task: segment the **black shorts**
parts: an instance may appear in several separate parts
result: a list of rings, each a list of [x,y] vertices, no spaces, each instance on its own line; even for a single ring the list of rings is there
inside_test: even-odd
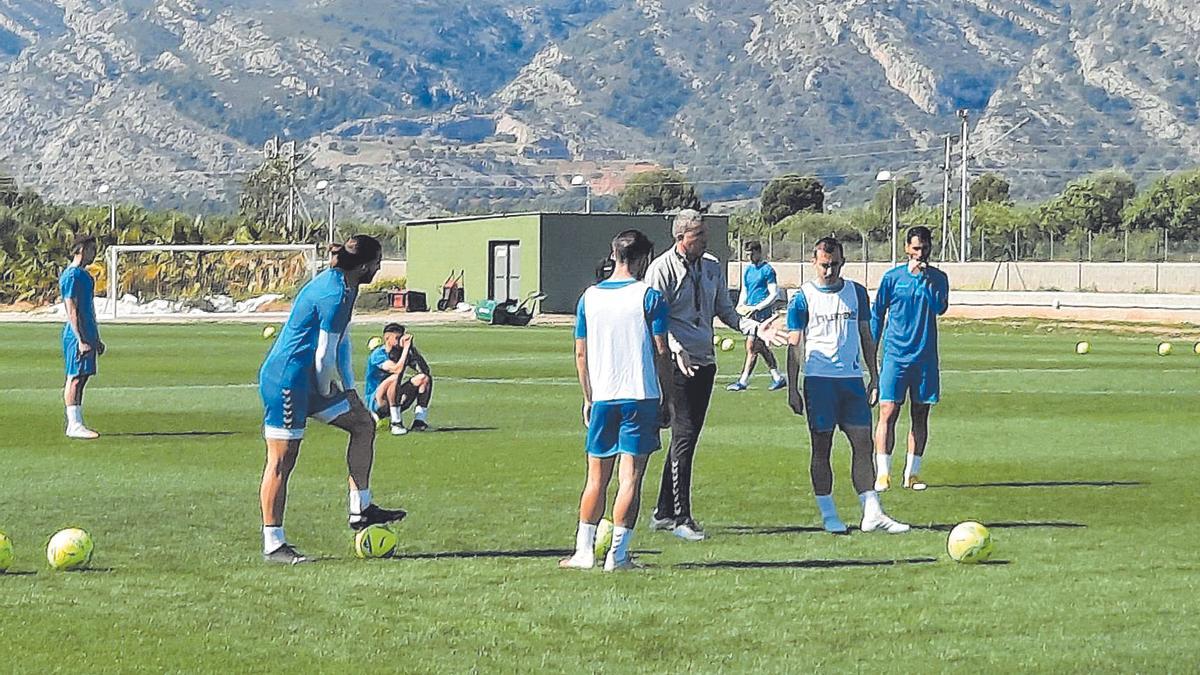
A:
[[[406,411],[416,403],[419,393],[418,387],[410,379],[403,382],[399,387],[397,392],[398,396],[398,404],[402,412]],[[383,417],[391,413],[385,402],[377,402],[375,411],[378,416]]]

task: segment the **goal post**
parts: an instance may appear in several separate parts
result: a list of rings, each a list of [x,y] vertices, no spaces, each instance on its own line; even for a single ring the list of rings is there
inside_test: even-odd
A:
[[[106,250],[108,312],[112,319],[118,318],[121,280],[121,257],[126,254],[167,254],[173,258],[194,253],[197,262],[190,279],[194,284],[203,279],[206,273],[225,277],[210,279],[213,284],[223,288],[233,285],[236,276],[245,289],[265,293],[271,290],[268,286],[271,276],[282,278],[283,274],[271,275],[272,268],[250,263],[237,254],[252,254],[269,258],[272,253],[303,257],[302,268],[296,260],[284,266],[290,269],[277,271],[298,273],[310,279],[316,275],[321,265],[318,244],[146,244],[142,245],[111,245]],[[209,254],[210,266],[199,264]],[[181,294],[185,289],[175,288]]]

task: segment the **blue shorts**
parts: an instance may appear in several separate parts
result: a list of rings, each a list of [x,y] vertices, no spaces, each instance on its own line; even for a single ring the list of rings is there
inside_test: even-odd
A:
[[[865,387],[862,379],[856,377],[848,378],[838,378],[809,376],[804,379],[803,390],[809,427],[812,432],[832,432],[838,425],[844,430],[851,427],[871,427],[873,419]]]
[[[73,330],[68,326],[63,331],[62,347],[65,366],[65,373],[67,377],[89,376],[97,374],[97,355],[94,349],[89,352],[86,357],[81,357],[79,350],[79,343]]]
[[[289,378],[261,377],[259,391],[264,407],[264,438],[271,440],[298,440],[303,438],[307,418],[312,417],[323,423],[329,423],[352,409],[345,392],[339,392],[331,397],[323,397],[318,393],[314,383],[315,376],[306,373]]]
[[[880,400],[903,404],[910,392],[914,402],[922,404],[937,404],[940,398],[940,377],[938,363],[934,360],[925,360],[912,363],[899,363],[894,359],[884,359],[880,378]]]
[[[591,457],[608,458],[619,454],[638,455],[648,455],[661,448],[659,428],[659,399],[648,400],[606,401],[593,402],[587,433],[586,451]]]

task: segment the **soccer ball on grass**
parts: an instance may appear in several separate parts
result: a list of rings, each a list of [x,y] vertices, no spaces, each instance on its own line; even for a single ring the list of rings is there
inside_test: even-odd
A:
[[[90,535],[84,530],[77,528],[67,528],[56,533],[50,540],[47,546],[47,559],[51,567],[56,570],[62,571],[82,569],[89,564],[94,550],[94,544]]]
[[[12,541],[6,534],[0,531],[0,573],[6,572],[10,568],[14,558],[14,549]]]
[[[947,542],[947,549],[949,556],[957,562],[968,564],[975,564],[988,560],[993,553],[993,543],[989,530],[982,524],[972,521],[966,521],[955,526],[950,532]]]
[[[389,558],[394,555],[398,537],[389,529],[381,525],[372,525],[361,530],[355,535],[354,547],[357,557],[365,559],[370,558]]]
[[[269,325],[264,327],[262,331],[262,335],[263,339],[268,340],[274,338],[279,330],[273,325]]]

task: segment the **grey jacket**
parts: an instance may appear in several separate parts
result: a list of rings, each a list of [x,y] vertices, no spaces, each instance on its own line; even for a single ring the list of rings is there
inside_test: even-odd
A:
[[[645,282],[662,293],[670,306],[669,327],[669,342],[673,352],[685,351],[694,366],[703,366],[716,364],[713,343],[713,321],[716,316],[729,327],[748,336],[756,333],[759,323],[738,314],[729,295],[724,265],[713,255],[706,253],[692,265],[673,247],[650,263]]]

